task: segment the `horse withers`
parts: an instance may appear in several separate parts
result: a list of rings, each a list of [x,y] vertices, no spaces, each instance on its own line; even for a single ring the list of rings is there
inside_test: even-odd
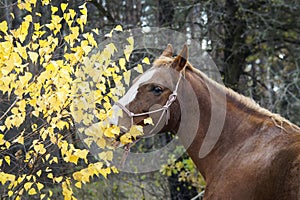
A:
[[[132,86],[125,95],[115,106],[123,111],[122,117],[117,117],[114,122],[125,130],[129,130],[132,125],[144,125],[144,137],[166,131],[177,133],[181,126],[186,127],[178,136],[197,167],[205,179],[207,185],[205,190],[204,199],[222,199],[246,200],[250,199],[275,200],[282,200],[286,199],[293,200],[300,199],[300,128],[278,115],[272,113],[256,104],[251,100],[217,83],[195,68],[188,61],[188,50],[185,44],[179,55],[173,57],[173,47],[169,44],[162,54],[154,62],[152,67],[134,81]],[[146,125],[143,120],[152,116],[155,126]],[[212,115],[220,117],[219,121],[212,120]],[[221,126],[220,130],[211,128]],[[191,108],[187,113],[184,108]],[[194,95],[191,101],[187,98]],[[190,85],[188,89],[183,85]],[[188,127],[197,127],[192,130]]]

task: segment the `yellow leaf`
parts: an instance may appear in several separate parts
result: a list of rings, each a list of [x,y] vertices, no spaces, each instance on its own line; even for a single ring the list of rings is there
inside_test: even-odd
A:
[[[99,138],[96,143],[98,146],[98,147],[103,148],[105,148],[106,144],[106,140],[103,138]]]
[[[126,64],[125,58],[120,58],[119,60],[119,64],[121,69],[126,70],[125,64]]]
[[[83,176],[81,172],[82,171],[76,171],[78,172],[74,172],[73,175],[74,180],[78,181],[82,181]]]
[[[37,63],[38,57],[39,56],[38,53],[34,52],[28,52],[28,54],[32,62],[35,64]]]
[[[90,137],[84,139],[84,142],[89,148],[94,141],[93,138],[88,138]]]
[[[112,126],[110,127],[106,129],[105,128],[104,135],[109,138],[113,138],[120,133],[120,128],[116,126]]]
[[[13,191],[9,190],[11,191],[8,191],[8,195],[10,198],[13,194]]]
[[[107,178],[107,174],[110,174],[111,173],[111,169],[110,168],[106,168],[104,169],[100,169],[99,172],[105,177],[103,178]]]
[[[117,50],[116,46],[112,43],[111,43],[107,45],[106,44],[106,48],[110,54],[111,55],[113,55],[116,50],[117,52]]]
[[[24,144],[24,137],[23,137],[23,133],[17,138],[13,141],[13,143],[20,143],[20,144]],[[24,132],[24,131],[23,131]]]
[[[86,15],[81,15],[79,19],[78,17],[76,21],[80,26],[81,31],[83,31],[84,27],[85,23],[86,25],[86,19],[87,21]],[[80,12],[86,12],[84,10],[80,10]]]
[[[51,155],[49,154],[48,153],[45,157],[46,161],[47,160],[49,159]]]
[[[124,54],[127,61],[129,61],[129,59],[133,49],[133,47],[127,46],[126,47],[124,51]]]
[[[130,37],[128,37],[127,40],[129,44],[133,46],[134,44],[134,40],[132,36]]]
[[[27,53],[26,47],[24,47],[18,42],[16,42],[17,48],[15,48],[16,52],[18,52],[20,56],[26,60],[27,60],[27,56],[28,58]]]
[[[39,178],[42,172],[42,170],[38,170],[36,173],[38,177],[39,175]]]
[[[19,185],[22,181],[23,183],[24,178],[25,180],[26,175],[24,173],[24,175],[18,177],[18,179],[16,181]]]
[[[60,177],[55,177],[54,180],[55,182],[59,183],[63,180],[63,176],[58,176]]]
[[[111,169],[113,173],[119,173],[118,169],[114,166],[112,166]]]
[[[154,124],[151,117],[147,117],[149,118],[144,119],[144,124],[147,124],[154,125]]]
[[[131,136],[133,136],[135,138],[138,136],[143,135],[143,127],[139,125],[136,125],[131,127],[129,132]]]
[[[42,183],[36,183],[38,189],[40,192],[42,188],[43,190],[44,186]]]
[[[28,192],[29,195],[34,195],[38,193],[36,191],[35,188],[31,188]]]
[[[62,12],[64,12],[68,5],[67,3],[61,3],[61,8]]]
[[[42,0],[42,5],[48,5],[50,2],[50,0]]]
[[[34,8],[36,5],[37,0],[29,0],[30,3],[33,4]]]
[[[87,12],[86,3],[82,4],[80,7],[79,5],[80,11],[83,15],[87,15]]]
[[[99,29],[97,28],[91,30],[98,35],[99,35]]]
[[[39,46],[39,44],[33,43],[31,45],[31,49],[34,50],[36,50]],[[43,33],[45,33],[44,31]]]
[[[111,30],[110,33],[106,34],[105,33],[105,37],[107,37],[111,38],[113,33],[113,30]]]
[[[58,163],[58,158],[57,157],[53,157],[53,160],[52,158],[53,162]]]
[[[9,182],[14,182],[15,180],[15,175],[10,174],[6,173],[0,171],[0,181],[3,186],[6,182],[11,181]]]
[[[45,154],[46,153],[46,149],[44,148],[44,144],[36,144],[33,146],[35,151],[40,154]]]
[[[34,116],[38,118],[39,116],[39,111],[35,110],[31,112]]]
[[[6,21],[2,21],[0,24],[0,31],[4,33],[6,33],[8,29],[7,22]]]
[[[138,64],[137,67],[133,68],[139,73],[143,73],[143,68],[141,64]]]
[[[24,20],[30,22],[32,22],[32,16],[30,15],[28,15],[24,17]]]
[[[15,65],[17,66],[21,66],[22,62],[22,58],[18,55],[20,54],[14,53],[13,52],[10,56],[9,61],[8,59],[9,64]],[[19,38],[21,38],[20,36]],[[8,64],[7,62],[6,64]]]
[[[127,40],[129,44],[128,46],[127,44],[124,50],[124,54],[127,61],[129,61],[129,58],[133,50],[134,46],[134,40],[132,36],[130,37],[128,37]]]
[[[142,61],[142,63],[149,64],[150,64],[149,58],[147,57],[145,57]]]
[[[26,175],[26,179],[29,181],[32,177],[32,175],[28,175],[27,177]]]
[[[48,178],[53,179],[53,174],[51,173],[50,172],[47,176]]]
[[[71,162],[75,164],[77,164],[78,160],[79,157],[75,155],[71,155],[69,158],[69,162]]]
[[[78,182],[74,185],[78,188],[81,188],[82,186],[81,182]]]
[[[19,27],[20,31],[20,32],[18,37],[21,42],[24,42],[28,34],[28,31],[30,24],[28,21],[23,21],[20,28]]]
[[[102,152],[98,154],[99,158],[105,161],[112,161],[113,157],[113,152],[112,151],[108,151],[106,152]]]
[[[10,145],[11,146],[10,142],[6,141],[5,143],[6,149],[9,149]]]
[[[19,109],[15,107],[11,109],[12,114],[17,115],[19,113]]]
[[[131,71],[125,71],[123,75],[124,75],[124,78],[125,84],[129,86],[130,81]]]
[[[10,156],[5,156],[4,159],[9,166],[10,164]]]
[[[24,185],[25,190],[28,191],[32,186],[33,182],[26,182]]]
[[[7,128],[5,127],[7,126],[3,125],[1,126],[0,127],[0,131],[3,132],[5,132],[3,131]],[[0,142],[1,140],[1,133],[0,135]],[[1,141],[0,144],[1,146]]]
[[[58,122],[57,122],[56,126],[59,130],[63,130],[64,127],[68,125],[68,123],[64,121],[60,121]]]
[[[18,195],[22,196],[24,192],[24,189],[23,188],[19,190]]]
[[[49,195],[51,198],[53,194],[52,190],[49,190]]]
[[[127,133],[123,135],[120,137],[120,142],[125,145],[126,144],[131,143],[132,142],[131,135]]]
[[[40,199],[44,199],[46,196],[46,194],[41,194],[40,197]]]
[[[114,30],[119,31],[123,31],[123,29],[121,25],[117,25],[114,29]]]
[[[51,6],[52,15],[56,13],[58,10],[58,8],[54,6]]]
[[[25,99],[20,100],[17,104],[19,105],[19,109],[21,112],[25,111],[26,103]],[[32,75],[31,73],[27,72],[26,71],[24,77],[26,77],[26,80],[28,80],[31,79]],[[27,82],[29,81],[27,81],[25,81]]]
[[[4,144],[6,143],[4,142],[6,142],[4,138],[4,134],[0,134],[0,146]],[[5,126],[4,127],[5,129]]]
[[[75,155],[82,159],[86,160],[87,163],[87,160],[86,159],[89,152],[88,150],[84,149],[83,150],[79,149],[75,149],[74,155]]]

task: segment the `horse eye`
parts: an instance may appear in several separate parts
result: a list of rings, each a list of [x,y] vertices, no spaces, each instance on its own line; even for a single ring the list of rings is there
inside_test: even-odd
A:
[[[152,90],[155,95],[160,95],[163,91],[163,89],[162,88],[158,86],[154,86]]]

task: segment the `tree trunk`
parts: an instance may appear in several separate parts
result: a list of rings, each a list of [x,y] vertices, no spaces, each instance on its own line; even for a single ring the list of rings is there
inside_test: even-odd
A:
[[[174,16],[175,10],[174,11],[174,6],[172,2],[173,1],[165,0],[158,0],[158,20],[159,26],[170,27],[172,24]]]
[[[225,13],[225,22],[224,27],[225,33],[224,46],[225,44],[224,53],[224,84],[229,87],[235,90],[238,90],[239,79],[242,73],[243,73],[245,60],[250,52],[247,46],[246,46],[244,34],[246,30],[246,22],[239,16],[238,11],[238,6],[236,0],[226,0],[225,7],[226,12]]]

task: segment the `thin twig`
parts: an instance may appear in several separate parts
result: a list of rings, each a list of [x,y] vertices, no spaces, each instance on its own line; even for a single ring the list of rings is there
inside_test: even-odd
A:
[[[202,191],[190,200],[195,200],[199,198],[199,199],[203,199],[202,198],[204,194],[205,190]]]
[[[19,99],[17,98],[7,110],[0,118],[0,121],[4,118],[13,107],[17,102]]]

